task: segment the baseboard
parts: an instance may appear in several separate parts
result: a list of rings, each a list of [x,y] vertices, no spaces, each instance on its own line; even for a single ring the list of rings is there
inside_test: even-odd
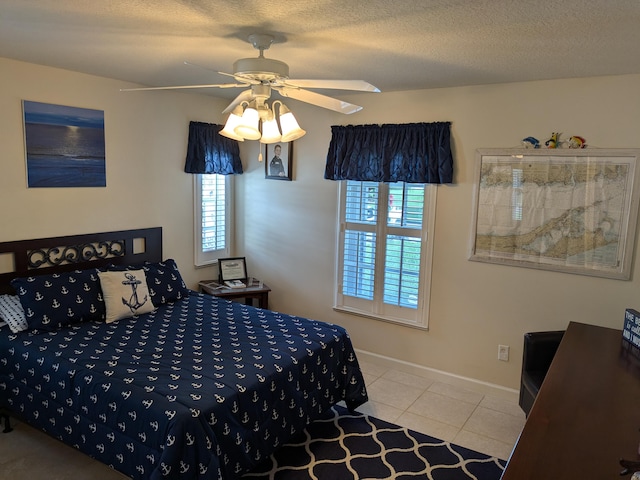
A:
[[[406,373],[430,379],[443,381],[449,384],[487,395],[507,400],[517,404],[519,397],[519,391],[517,390],[467,377],[462,376],[404,361],[362,350],[356,349],[358,359],[364,362],[368,362]]]

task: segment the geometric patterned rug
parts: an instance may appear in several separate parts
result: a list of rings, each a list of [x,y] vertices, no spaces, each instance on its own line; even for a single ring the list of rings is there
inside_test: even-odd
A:
[[[300,441],[285,445],[258,468],[241,478],[249,480],[321,480],[408,479],[453,480],[499,480],[505,466],[505,461],[398,426],[385,421],[336,406],[330,410],[320,419],[309,425]]]

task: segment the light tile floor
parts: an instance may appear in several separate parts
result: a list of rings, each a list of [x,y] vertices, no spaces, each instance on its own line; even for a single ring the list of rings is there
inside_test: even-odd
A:
[[[517,404],[450,385],[440,380],[436,381],[386,368],[361,360],[360,364],[366,380],[370,401],[356,410],[428,435],[506,460],[524,424],[525,417]],[[123,480],[123,475],[69,447],[26,425],[14,421],[15,432],[5,435],[0,432],[0,479],[29,480],[36,478],[46,478],[50,480],[67,480],[71,478],[90,478],[94,480]]]
[[[517,403],[454,386],[444,382],[410,374],[387,368],[374,363],[361,361],[360,365],[364,375],[370,400],[356,410],[389,422],[505,460],[509,458],[511,452],[525,423],[525,416]]]

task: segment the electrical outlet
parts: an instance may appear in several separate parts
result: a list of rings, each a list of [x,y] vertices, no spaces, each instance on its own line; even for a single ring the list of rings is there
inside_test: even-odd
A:
[[[503,361],[509,361],[509,346],[505,345],[499,345],[498,348],[498,360]]]

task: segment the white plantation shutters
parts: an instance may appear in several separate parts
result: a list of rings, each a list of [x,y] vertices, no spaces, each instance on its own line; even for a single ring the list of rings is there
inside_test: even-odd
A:
[[[214,174],[194,175],[196,197],[194,202],[196,207],[195,231],[196,249],[196,265],[203,265],[215,262],[217,258],[230,256],[230,229],[229,221],[231,217],[231,212],[229,200],[232,176]]]
[[[427,234],[433,229],[435,206],[435,188],[413,183],[386,183],[350,181],[341,183],[340,208],[339,251],[337,268],[338,276],[336,299],[336,308],[352,312],[425,328],[427,324],[428,299],[432,245]]]
[[[225,181],[224,176],[220,175],[201,175],[202,191],[201,199],[202,217],[202,249],[206,252],[225,248],[225,226],[226,222],[225,201]]]
[[[196,266],[211,264],[216,262],[218,258],[230,256],[232,237],[231,221],[233,212],[232,196],[233,176],[243,173],[239,150],[238,142],[218,134],[224,126],[202,122],[190,121],[184,172],[194,174],[194,243],[195,257],[194,261]]]

